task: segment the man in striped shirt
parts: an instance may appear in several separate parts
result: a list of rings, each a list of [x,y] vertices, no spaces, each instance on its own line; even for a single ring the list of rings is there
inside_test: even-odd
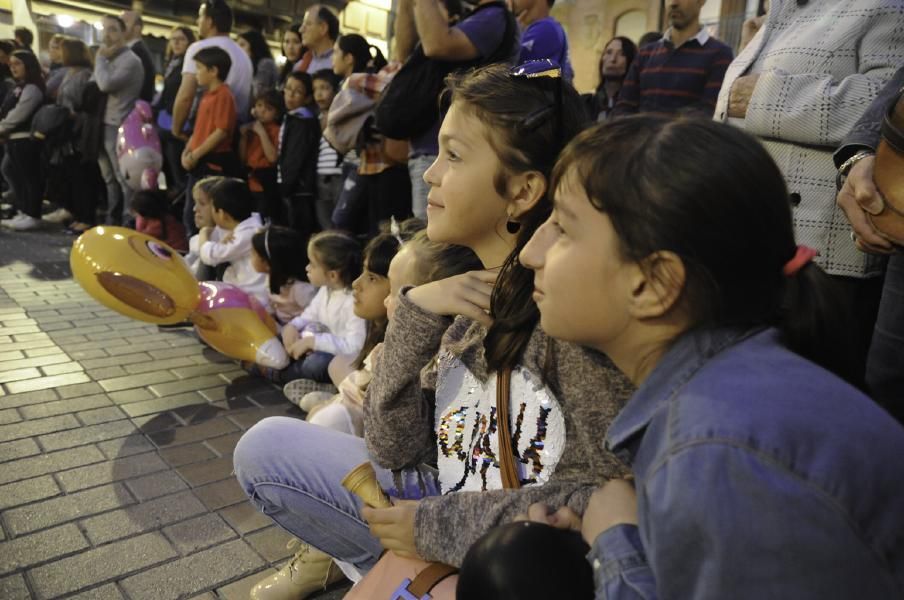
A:
[[[641,47],[627,74],[613,114],[618,116],[640,112],[672,113],[696,113],[707,118],[712,116],[726,69],[733,59],[733,53],[730,47],[709,35],[699,22],[699,14],[705,0],[667,0],[670,27],[659,41]]]

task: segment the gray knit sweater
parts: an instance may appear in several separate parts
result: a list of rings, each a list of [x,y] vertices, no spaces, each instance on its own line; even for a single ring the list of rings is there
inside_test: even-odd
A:
[[[463,490],[472,489],[483,473],[484,491],[454,491],[443,482],[443,495],[422,499],[416,514],[416,545],[422,558],[459,566],[470,546],[492,527],[510,521],[534,502],[569,506],[581,515],[593,490],[607,479],[625,475],[629,470],[603,446],[604,432],[634,390],[629,382],[602,354],[550,338],[537,325],[512,378],[510,428],[515,448],[531,447],[515,438],[522,426],[517,419],[518,413],[552,415],[540,433],[547,435],[546,446],[539,444],[538,460],[528,460],[529,451],[523,453],[522,479],[535,479],[519,490],[502,489],[489,446],[495,443],[495,409],[484,412],[483,418],[461,417],[460,437],[468,447],[458,446],[463,466],[475,455],[477,468]],[[484,391],[480,386],[495,375],[487,373],[483,344],[486,328],[464,316],[451,319],[422,310],[407,299],[403,289],[401,300],[386,335],[384,349],[367,392],[365,404],[365,437],[372,460],[385,468],[398,469],[439,460],[440,469],[455,459],[454,428],[455,416],[473,408],[469,394],[484,393],[485,401],[495,406],[495,385]],[[555,412],[560,414],[561,431],[555,432]],[[460,393],[468,402],[455,401],[457,385]],[[472,432],[487,430],[484,436],[467,437]],[[530,421],[538,419],[526,418],[525,432],[530,433]],[[515,383],[520,379],[529,385]]]

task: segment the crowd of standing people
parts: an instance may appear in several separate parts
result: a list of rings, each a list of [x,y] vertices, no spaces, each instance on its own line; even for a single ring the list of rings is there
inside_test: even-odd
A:
[[[455,567],[458,598],[890,598],[904,595],[904,428],[904,319],[900,310],[904,272],[896,244],[873,220],[891,201],[875,184],[877,150],[904,107],[904,7],[894,0],[772,0],[767,12],[747,21],[738,54],[699,23],[704,0],[666,0],[667,28],[636,41],[619,35],[602,46],[595,90],[581,96],[574,87],[567,34],[549,12],[554,0],[482,0],[468,12],[458,0],[398,0],[393,51],[388,57],[358,34],[341,33],[337,14],[317,4],[281,35],[281,66],[258,31],[233,34],[233,12],[223,0],[204,0],[198,14],[198,36],[187,26],[171,31],[160,93],[154,91],[155,62],[141,38],[141,15],[131,11],[103,18],[103,44],[94,54],[78,39],[51,39],[49,70],[21,42],[0,42],[4,75],[0,116],[4,176],[18,213],[2,225],[28,231],[45,219],[67,221],[76,233],[95,225],[99,199],[106,195],[106,223],[135,227],[180,251],[196,277],[235,283],[275,316],[290,364],[281,370],[245,362],[246,372],[276,382],[308,418],[266,418],[244,434],[234,453],[235,475],[253,505],[299,539],[296,556],[250,591],[254,600],[300,600],[343,579],[370,590],[380,565],[395,555]],[[164,153],[167,190],[135,190],[126,182],[116,159],[116,130],[139,100],[151,101]],[[369,460],[392,506],[366,505],[341,484],[346,473]],[[57,209],[42,216],[45,196]]]

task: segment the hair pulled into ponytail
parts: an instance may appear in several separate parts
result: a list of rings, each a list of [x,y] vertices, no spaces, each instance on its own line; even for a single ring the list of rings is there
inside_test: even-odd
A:
[[[378,47],[371,44],[362,36],[358,34],[343,34],[336,40],[340,50],[345,54],[349,54],[353,57],[354,63],[353,72],[366,72],[375,73],[387,65],[387,61],[382,52]]]

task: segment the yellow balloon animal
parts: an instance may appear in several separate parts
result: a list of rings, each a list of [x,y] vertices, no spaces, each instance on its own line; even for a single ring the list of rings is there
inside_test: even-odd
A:
[[[276,335],[277,329],[275,321],[255,299],[236,286],[220,282],[197,282],[178,253],[161,241],[128,228],[99,226],[85,232],[74,243],[70,256],[70,265],[75,279],[94,299],[116,312],[137,320],[163,325],[190,320],[200,337],[217,351],[236,359],[255,362],[263,366],[281,369],[288,365],[289,358]]]

